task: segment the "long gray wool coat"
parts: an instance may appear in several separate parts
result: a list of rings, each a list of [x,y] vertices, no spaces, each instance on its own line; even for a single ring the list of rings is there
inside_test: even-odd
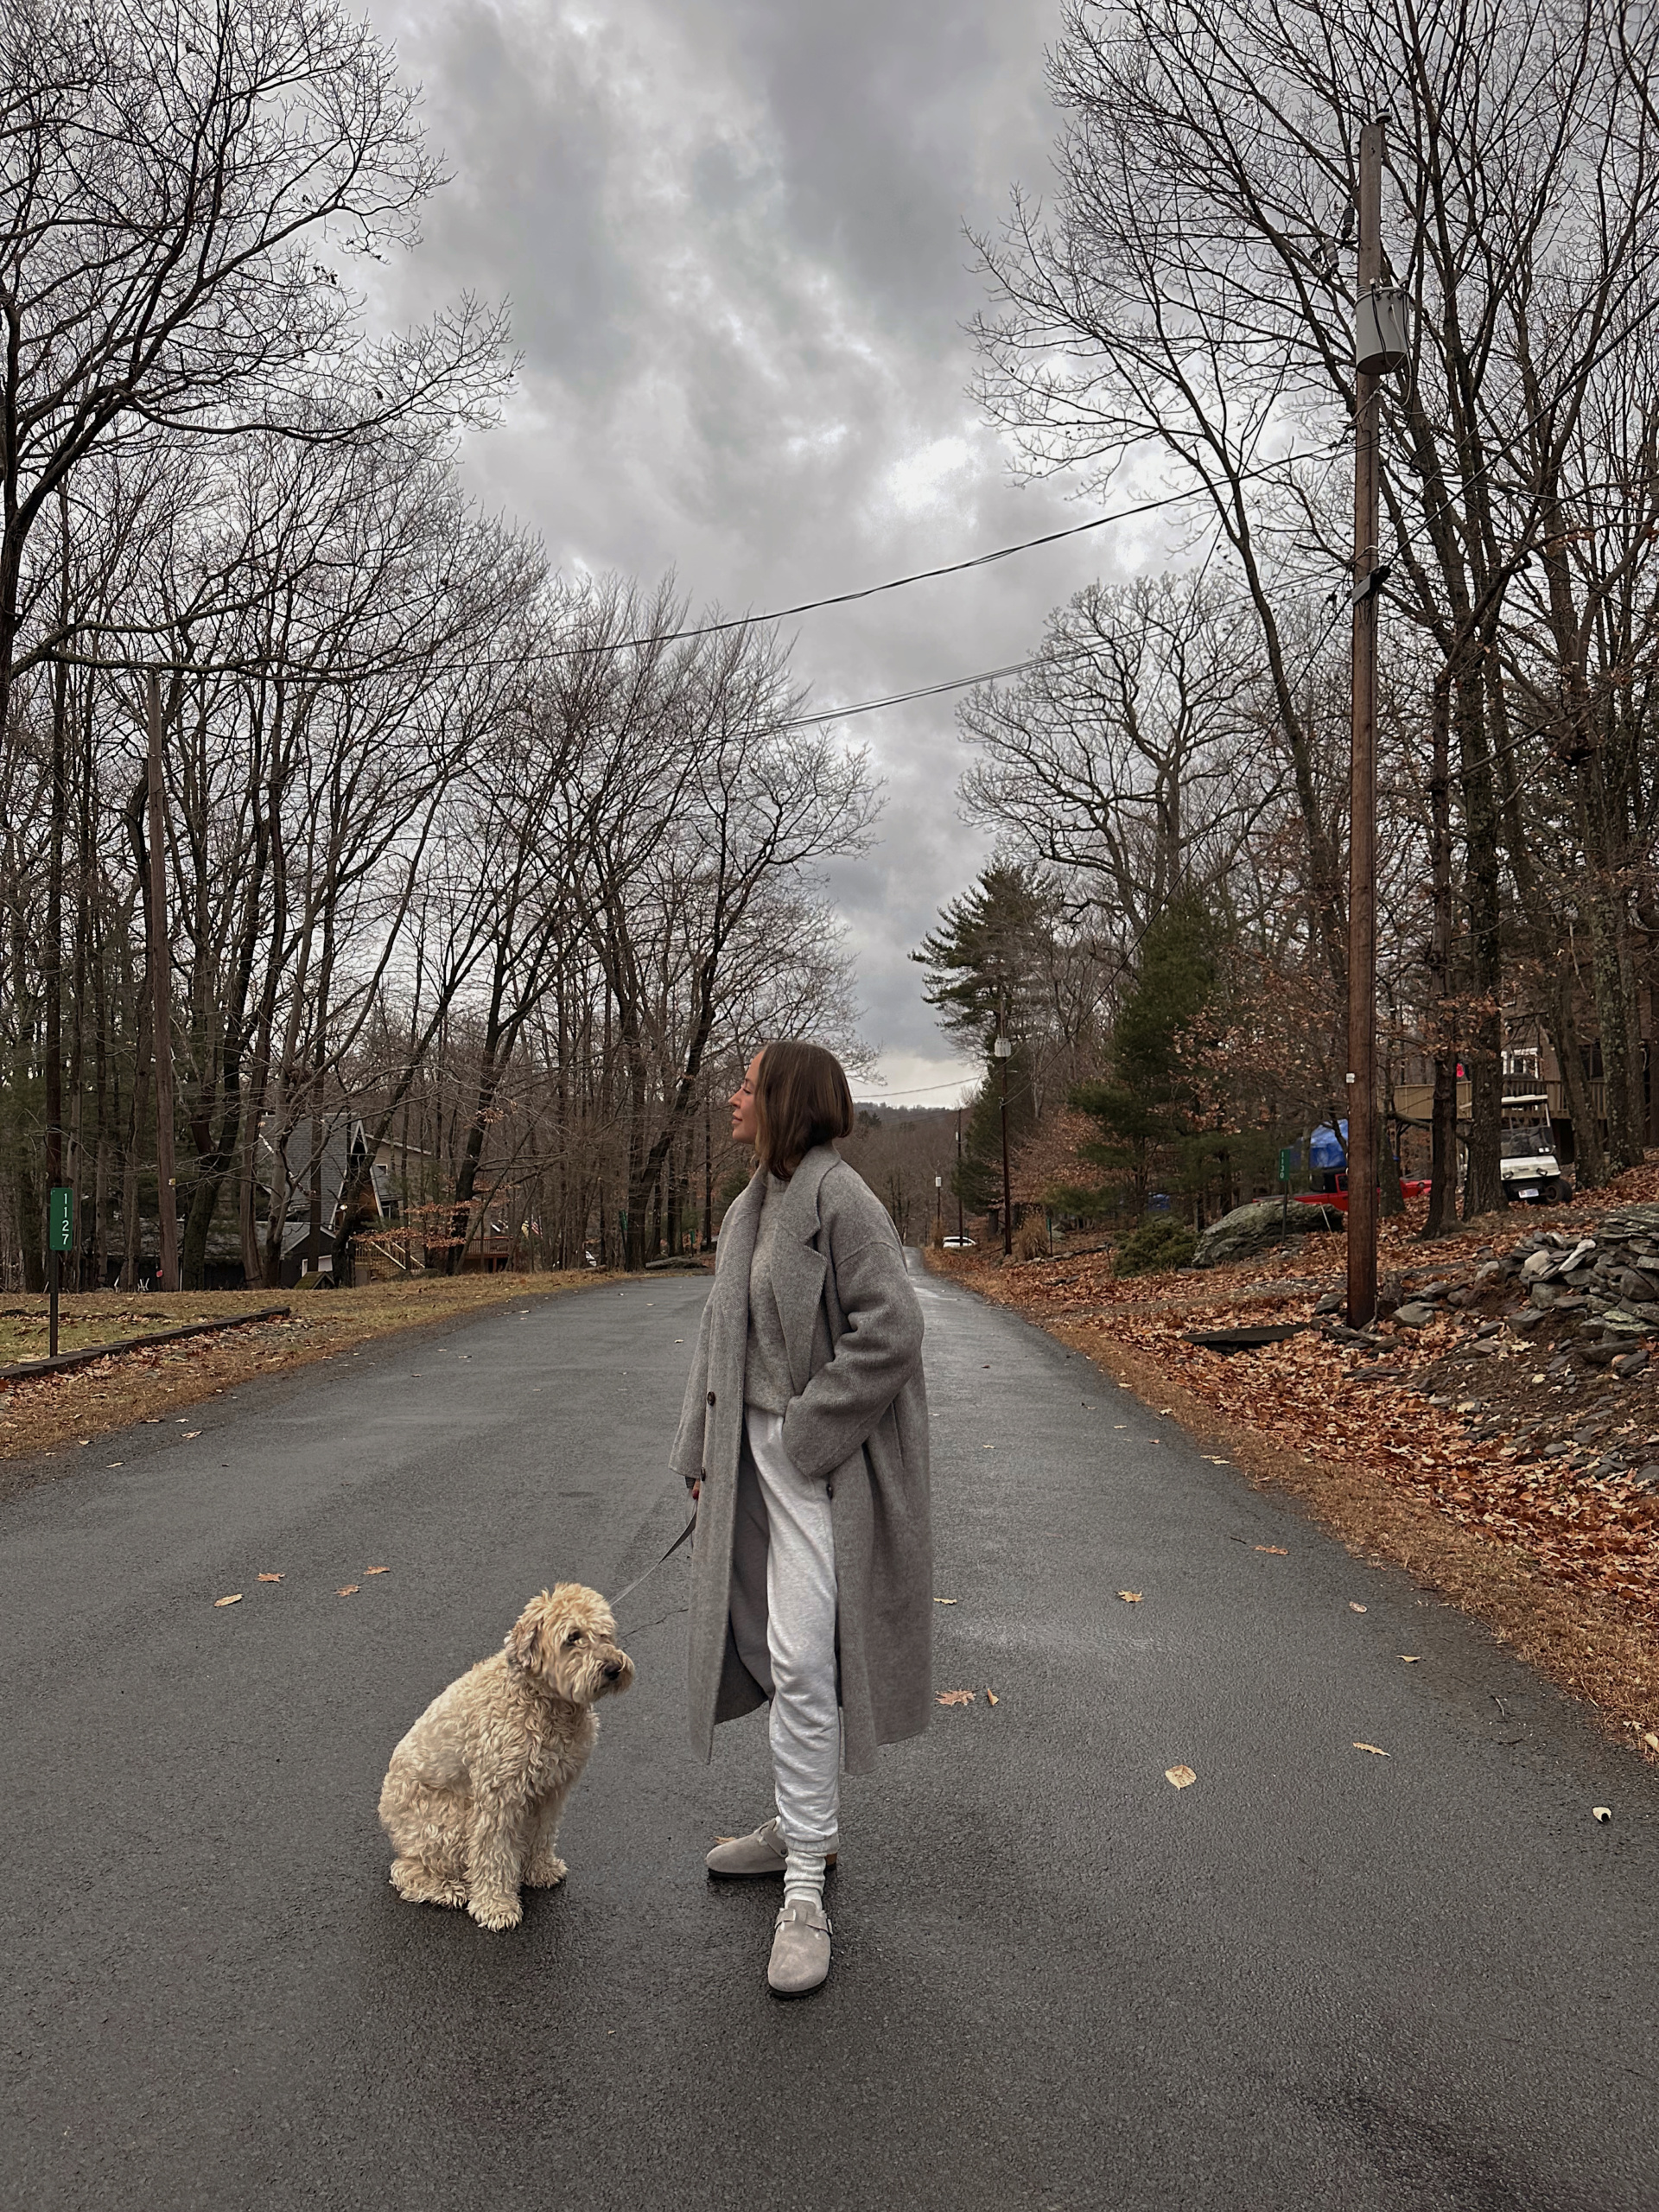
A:
[[[843,1764],[855,1773],[874,1766],[876,1746],[922,1732],[931,1719],[932,1612],[927,1409],[921,1362],[923,1318],[896,1232],[884,1207],[855,1172],[828,1145],[808,1153],[781,1195],[771,1269],[795,1392],[784,1419],[783,1444],[798,1472],[829,1484],[836,1558]],[[762,1171],[727,1211],[671,1461],[677,1473],[703,1484],[693,1548],[689,1662],[690,1723],[693,1748],[709,1759],[715,1724],[753,1709],[766,1695],[740,1658],[730,1626],[734,1543],[748,1525],[735,1510],[742,1440],[750,1263],[766,1183]]]

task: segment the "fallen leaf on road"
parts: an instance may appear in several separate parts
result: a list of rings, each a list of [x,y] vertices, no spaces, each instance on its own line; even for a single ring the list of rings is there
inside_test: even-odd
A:
[[[1175,1765],[1166,1770],[1166,1779],[1178,1790],[1182,1789],[1194,1783],[1197,1778],[1196,1773],[1188,1766],[1183,1764]]]
[[[1374,1745],[1356,1739],[1353,1745],[1353,1748],[1377,1757],[1387,1758],[1391,1755]]]
[[[976,1701],[976,1693],[972,1690],[953,1690],[938,1694],[936,1701],[943,1707],[952,1707],[963,1706]]]
[[[336,1594],[341,1598],[358,1593],[360,1588],[359,1584],[342,1586],[337,1590]]]
[[[383,1574],[390,1571],[389,1567],[385,1566],[373,1566],[364,1570],[365,1576],[374,1576]]]
[[[1650,1749],[1659,1752],[1659,1733],[1650,1731],[1643,1732],[1642,1742]]]
[[[997,1706],[1001,1700],[997,1694],[988,1687],[986,1692],[987,1704],[992,1707]]]
[[[185,1436],[181,1440],[193,1440],[200,1437],[202,1432],[199,1431],[187,1431]]]
[[[1402,1654],[1398,1656],[1403,1663],[1419,1663],[1420,1655],[1408,1655]]]
[[[1133,1604],[1142,1602],[1144,1593],[1141,1592],[1124,1590],[1119,1590],[1116,1594],[1123,1602]]]
[[[956,1598],[936,1597],[933,1601],[936,1605],[954,1605],[960,1602]]]
[[[1603,1824],[1610,1822],[1612,1817],[1611,1808],[1605,1806],[1592,1807],[1592,1815],[1597,1821]]]
[[[213,1601],[214,1608],[218,1609],[229,1606],[241,1601],[242,1592],[229,1594]]]
[[[118,1462],[107,1463],[107,1467],[106,1471],[119,1468],[124,1463]]]
[[[1363,1614],[1366,1612],[1367,1608],[1364,1605],[1353,1601],[1349,1601],[1351,1610],[1357,1613]]]
[[[1287,1548],[1260,1544],[1254,1547],[1255,1552],[1284,1557],[1288,1555]]]
[[[276,1584],[283,1580],[283,1573],[280,1572],[260,1572],[256,1578],[261,1583]]]

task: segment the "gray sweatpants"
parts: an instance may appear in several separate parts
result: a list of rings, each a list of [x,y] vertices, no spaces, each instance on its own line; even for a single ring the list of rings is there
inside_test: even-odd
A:
[[[739,1653],[755,1678],[771,1689],[770,1738],[778,1813],[786,1842],[810,1852],[836,1849],[841,1736],[836,1646],[837,1591],[831,1506],[824,1481],[810,1481],[798,1473],[783,1448],[781,1415],[749,1406],[745,1410],[747,1449],[743,1457],[753,1469],[759,1496],[744,1498],[749,1465],[741,1474],[739,1510],[763,1511],[767,1527],[765,1651],[759,1650],[759,1593],[733,1590],[732,1625]]]

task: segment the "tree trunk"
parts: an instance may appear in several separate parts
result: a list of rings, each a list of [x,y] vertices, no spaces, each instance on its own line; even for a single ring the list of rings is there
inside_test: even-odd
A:
[[[1431,1186],[1424,1235],[1433,1239],[1447,1234],[1455,1220],[1457,1196],[1456,1065],[1457,1034],[1451,968],[1453,917],[1450,755],[1450,664],[1433,687],[1431,771],[1429,782],[1432,921],[1427,970],[1429,988],[1428,1028],[1433,1057],[1433,1101],[1431,1109]]]
[[[1469,1018],[1466,1056],[1471,1088],[1465,1217],[1471,1218],[1501,1211],[1505,1203],[1501,1178],[1502,1012],[1503,965],[1500,931],[1499,829],[1485,726],[1484,683],[1478,667],[1463,672],[1457,683],[1461,781],[1465,811],[1466,897],[1470,930]]]

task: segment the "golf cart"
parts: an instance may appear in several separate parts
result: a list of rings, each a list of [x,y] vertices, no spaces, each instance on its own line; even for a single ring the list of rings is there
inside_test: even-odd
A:
[[[1548,1205],[1560,1203],[1567,1194],[1555,1152],[1546,1093],[1510,1096],[1502,1100],[1501,1155],[1500,1176],[1507,1201]]]

